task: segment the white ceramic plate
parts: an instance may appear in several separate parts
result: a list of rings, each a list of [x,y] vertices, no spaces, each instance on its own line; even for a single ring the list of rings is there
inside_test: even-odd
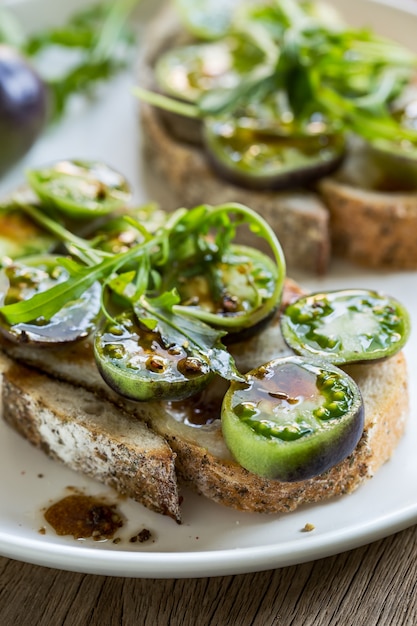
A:
[[[413,317],[414,330],[406,351],[409,363],[412,408],[407,432],[391,460],[368,482],[354,494],[321,505],[305,507],[292,514],[269,516],[237,513],[207,501],[188,492],[184,493],[183,516],[184,522],[180,527],[169,519],[156,515],[132,501],[120,501],[119,506],[128,521],[120,533],[121,543],[85,541],[59,537],[49,527],[44,535],[38,531],[45,525],[41,508],[65,495],[67,486],[77,486],[87,493],[117,497],[110,490],[51,461],[0,422],[0,553],[5,556],[41,565],[88,573],[134,577],[196,577],[251,572],[295,564],[341,552],[381,538],[417,522],[417,463],[415,451],[417,436],[417,357],[416,345],[417,321],[417,273],[371,273],[348,267],[336,266],[325,280],[307,279],[303,283],[309,288],[361,286],[384,290],[406,303]],[[138,105],[130,95],[131,77],[125,74],[103,90],[101,102],[73,111],[59,127],[45,134],[25,160],[0,182],[0,193],[7,192],[22,181],[25,168],[56,159],[68,157],[98,158],[106,161],[125,173],[135,186],[138,199],[145,197],[141,181],[136,118]],[[353,22],[374,25],[382,32],[401,39],[411,47],[417,27],[417,2],[408,2],[409,14],[389,6],[389,2],[379,3],[370,0],[350,0],[347,17]],[[17,3],[22,16],[52,15],[46,9],[63,5],[52,0],[21,1]],[[153,540],[142,544],[133,544],[128,539],[143,528],[151,529]],[[316,528],[311,532],[301,532],[307,522]],[[343,9],[345,2],[334,2]]]

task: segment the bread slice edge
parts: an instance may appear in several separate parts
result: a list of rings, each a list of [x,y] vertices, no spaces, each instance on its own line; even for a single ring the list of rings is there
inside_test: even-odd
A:
[[[48,375],[11,360],[0,352],[0,370],[2,374],[2,412],[4,421],[33,445],[44,452],[48,457],[115,489],[118,493],[129,497],[153,511],[171,517],[177,522],[181,521],[180,502],[175,463],[175,455],[165,439],[153,431],[144,423],[115,405],[89,391],[66,382],[54,380]]]

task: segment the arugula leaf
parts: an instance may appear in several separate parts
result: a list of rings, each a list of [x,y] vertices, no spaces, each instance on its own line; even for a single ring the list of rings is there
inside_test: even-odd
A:
[[[0,314],[10,325],[28,322],[40,318],[49,319],[70,302],[78,298],[96,281],[102,284],[102,301],[106,289],[125,299],[125,306],[145,311],[137,315],[150,328],[161,325],[163,337],[171,342],[177,337],[191,344],[194,352],[202,358],[212,361],[213,370],[228,379],[240,376],[220,339],[226,333],[217,327],[227,327],[228,331],[240,327],[243,322],[245,328],[256,324],[270,313],[279,303],[285,277],[285,261],[281,247],[271,228],[257,213],[245,206],[233,203],[217,206],[201,205],[189,210],[181,209],[167,216],[165,221],[153,235],[145,230],[143,241],[120,253],[103,252],[98,248],[91,248],[91,243],[75,235],[42,212],[42,207],[16,201],[17,206],[24,209],[35,220],[65,243],[72,257],[61,259],[60,263],[71,275],[66,281],[22,301],[0,307]],[[221,316],[196,308],[179,305],[179,295],[174,291],[164,291],[164,273],[169,272],[175,264],[182,260],[210,264],[215,259],[226,258],[237,227],[244,223],[269,244],[275,261],[273,288],[263,297],[254,282],[254,289],[259,298],[253,298],[253,307],[238,318]],[[103,315],[110,317],[103,302]]]
[[[116,272],[133,258],[140,258],[147,253],[147,249],[152,245],[148,242],[143,244],[139,244],[126,252],[106,258],[94,265],[85,267],[78,265],[79,269],[74,261],[63,262],[72,268],[71,277],[66,281],[35,295],[28,300],[0,307],[0,313],[6,320],[11,325],[21,322],[28,322],[41,317],[49,319],[69,302],[78,298],[96,281],[105,281],[112,273]]]
[[[91,272],[89,268],[85,268],[77,273],[77,275],[45,291],[36,294],[28,300],[6,305],[0,307],[0,313],[10,325],[28,322],[41,318],[49,320],[69,302],[78,298],[96,281],[98,277],[96,273]]]
[[[228,380],[244,381],[246,379],[238,372],[233,358],[221,342],[221,337],[225,335],[225,331],[219,331],[200,321],[189,317],[185,314],[178,314],[174,309],[175,304],[179,302],[178,294],[174,291],[162,294],[159,298],[149,298],[141,297],[134,307],[135,313],[139,320],[153,330],[157,329],[166,347],[175,343],[182,345],[186,344],[192,355],[196,356],[209,364],[213,372]]]

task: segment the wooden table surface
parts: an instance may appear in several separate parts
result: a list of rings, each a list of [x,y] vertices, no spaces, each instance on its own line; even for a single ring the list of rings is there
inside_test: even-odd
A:
[[[374,626],[415,626],[417,622],[417,530],[416,526],[364,547],[309,563],[252,574],[198,579],[137,579],[99,576],[61,571],[0,558],[0,625],[59,626],[115,625],[184,626],[228,625],[247,626]]]

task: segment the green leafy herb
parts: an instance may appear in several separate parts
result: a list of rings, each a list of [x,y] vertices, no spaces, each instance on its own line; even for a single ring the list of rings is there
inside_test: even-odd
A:
[[[57,284],[31,295],[25,300],[3,303],[0,307],[0,315],[10,329],[15,325],[50,319],[71,302],[78,299],[94,284],[100,284],[103,313],[112,327],[120,310],[134,312],[139,322],[151,331],[158,332],[167,349],[174,344],[187,347],[188,354],[205,363],[209,362],[209,370],[231,380],[243,380],[222,341],[222,337],[231,332],[256,325],[274,311],[280,300],[285,277],[285,262],[281,247],[270,227],[257,213],[243,205],[231,203],[217,206],[201,205],[189,210],[181,209],[167,215],[155,232],[148,231],[145,224],[139,224],[133,217],[127,219],[127,223],[134,226],[141,235],[140,241],[134,238],[132,245],[119,254],[100,248],[103,238],[99,236],[86,240],[53,219],[53,204],[29,202],[17,193],[13,201],[16,208],[25,213],[66,247],[68,255],[56,259],[56,270],[64,269],[69,277]],[[213,272],[214,264],[219,263],[232,268],[234,262],[238,267],[234,276],[245,271],[243,292],[251,292],[238,315],[227,316],[198,307],[184,306],[178,291],[170,286],[173,271],[179,273],[176,279],[182,280],[181,270],[188,264],[196,267],[202,278]],[[236,230],[242,226],[248,227],[270,246],[273,259],[254,249],[252,260],[247,248],[234,245]],[[120,218],[109,216],[108,229],[111,238],[111,223],[120,234]],[[232,281],[233,269],[230,274],[223,274]],[[252,266],[254,275],[249,275]],[[222,283],[220,291],[226,287]]]
[[[310,133],[318,120],[332,132],[345,133],[353,132],[370,142],[387,141],[417,145],[417,131],[398,120],[393,114],[393,104],[417,71],[417,56],[394,42],[379,36],[366,29],[350,29],[337,20],[332,22],[320,12],[313,1],[276,0],[272,2],[242,3],[230,8],[227,20],[225,16],[226,4],[218,8],[221,22],[227,26],[219,30],[217,40],[232,47],[238,39],[250,40],[253,46],[246,48],[247,58],[242,61],[250,69],[235,86],[201,89],[199,97],[191,103],[141,89],[134,90],[137,97],[155,106],[168,109],[182,115],[203,119],[229,116],[249,118],[256,110],[262,116],[262,108],[268,101],[275,110],[275,120],[295,132]],[[185,25],[189,23],[192,34],[203,39],[193,24],[213,19],[216,8],[209,2],[190,3],[178,0],[181,16],[186,12]],[[242,47],[241,56],[246,53]]]

